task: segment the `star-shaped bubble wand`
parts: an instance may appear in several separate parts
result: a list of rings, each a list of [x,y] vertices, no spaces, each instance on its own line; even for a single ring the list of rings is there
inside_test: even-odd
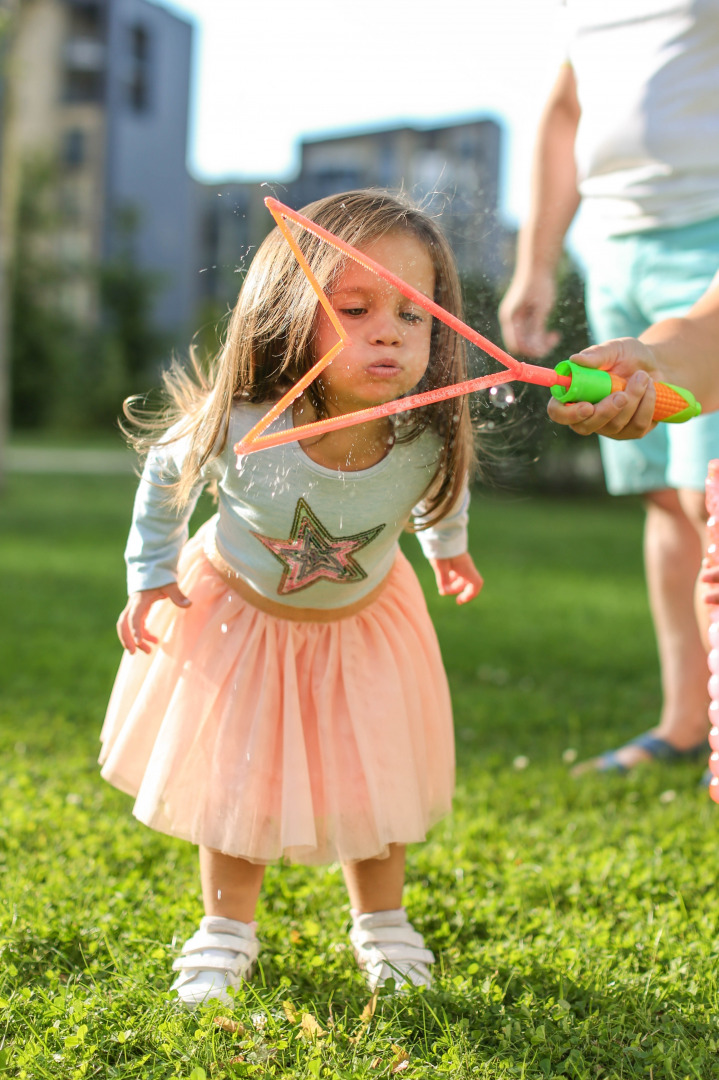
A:
[[[519,381],[548,387],[556,398],[563,402],[586,401],[597,402],[612,392],[623,389],[626,381],[608,372],[584,367],[569,360],[561,361],[555,369],[521,362],[364,253],[304,216],[271,197],[266,197],[264,202],[300,264],[338,336],[338,342],[306,372],[268,411],[234,448],[238,456],[371,421],[512,381]],[[288,220],[293,222],[346,255],[387,282],[403,295],[502,364],[505,370],[431,390],[399,398],[379,405],[315,421],[270,434],[262,434],[321,373],[344,348],[351,343],[351,338],[337,316],[288,225]],[[681,422],[699,414],[701,408],[689,391],[671,384],[656,383],[655,421]]]

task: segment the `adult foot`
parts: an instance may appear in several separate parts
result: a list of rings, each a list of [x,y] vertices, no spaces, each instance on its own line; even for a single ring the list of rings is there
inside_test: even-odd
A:
[[[571,772],[573,776],[580,776],[591,771],[622,773],[626,773],[641,764],[654,761],[675,763],[681,761],[696,761],[708,752],[709,747],[706,737],[688,746],[680,746],[650,730],[644,733],[616,749],[577,765]]]

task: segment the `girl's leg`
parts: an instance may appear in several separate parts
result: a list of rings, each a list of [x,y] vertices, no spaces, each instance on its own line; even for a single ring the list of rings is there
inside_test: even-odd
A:
[[[405,845],[391,844],[389,857],[377,858],[343,864],[343,871],[352,909],[359,913],[366,913],[398,909],[402,906],[402,896],[405,872]]]
[[[247,923],[253,921],[264,874],[265,867],[200,846],[200,866],[204,907],[206,915],[223,917]]]
[[[214,999],[230,1004],[229,989],[237,990],[242,980],[250,977],[259,949],[253,919],[265,868],[200,846],[200,866],[205,915],[198,930],[185,944],[172,968],[179,973],[172,987],[183,1004],[189,1008]]]
[[[405,863],[405,845],[392,844],[388,858],[379,858],[344,864],[343,870],[351,902],[353,922],[350,938],[358,963],[363,970],[372,991],[391,977],[398,984],[431,985],[431,965],[435,958],[408,919],[402,905]]]

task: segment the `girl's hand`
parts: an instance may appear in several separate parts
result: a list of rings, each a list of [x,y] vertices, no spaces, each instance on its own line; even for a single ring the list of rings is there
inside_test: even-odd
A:
[[[701,597],[706,604],[719,606],[719,567],[707,568],[702,569],[700,576],[700,581],[706,585],[716,587],[702,590]],[[706,567],[706,559],[703,566]]]
[[[656,360],[650,347],[634,338],[621,338],[590,347],[570,359],[587,367],[605,369],[628,380],[625,389],[611,394],[595,405],[585,402],[563,404],[552,397],[548,406],[549,417],[556,423],[571,427],[577,434],[584,435],[595,433],[619,440],[640,438],[654,427],[653,414],[656,396],[652,380],[647,373],[658,374]]]
[[[117,632],[122,645],[131,655],[138,649],[146,653],[151,652],[151,646],[159,640],[147,631],[145,625],[147,616],[152,605],[159,600],[169,599],[178,607],[187,608],[192,603],[181,591],[175,582],[161,587],[135,592],[131,594],[116,624]]]
[[[472,558],[469,552],[453,558],[429,560],[434,570],[438,589],[440,595],[456,595],[458,604],[466,603],[477,597],[483,586],[483,579],[475,566]]]

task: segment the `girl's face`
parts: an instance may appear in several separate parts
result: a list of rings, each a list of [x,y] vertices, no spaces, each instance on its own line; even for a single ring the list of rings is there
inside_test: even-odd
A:
[[[329,293],[330,302],[352,340],[327,367],[320,377],[329,414],[333,416],[395,399],[415,388],[425,372],[429,361],[432,316],[371,271],[349,260]],[[431,299],[434,293],[435,276],[431,258],[424,244],[411,233],[397,230],[360,248],[363,252]],[[337,335],[321,306],[316,319],[315,356],[320,358],[337,342]]]

